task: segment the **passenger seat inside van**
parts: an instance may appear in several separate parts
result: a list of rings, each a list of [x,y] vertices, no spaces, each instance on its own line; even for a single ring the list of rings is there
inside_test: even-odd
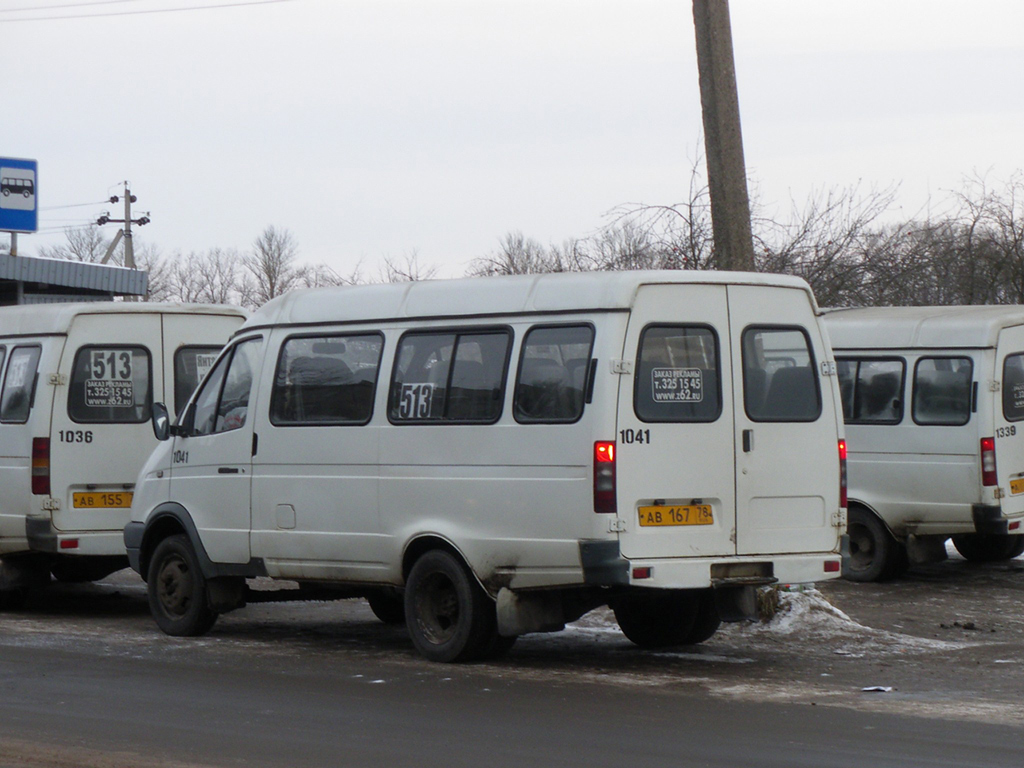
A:
[[[783,420],[809,420],[815,418],[819,410],[818,403],[810,396],[816,391],[812,369],[808,366],[790,366],[777,369],[772,375],[765,401],[763,412],[764,418]]]

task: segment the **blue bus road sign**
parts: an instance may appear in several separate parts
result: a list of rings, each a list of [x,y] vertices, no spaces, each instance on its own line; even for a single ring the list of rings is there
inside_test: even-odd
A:
[[[33,160],[0,157],[0,231],[31,233],[37,231],[38,187],[37,162]]]

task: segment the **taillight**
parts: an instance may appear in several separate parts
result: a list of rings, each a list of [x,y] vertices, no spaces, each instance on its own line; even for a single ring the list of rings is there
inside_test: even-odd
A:
[[[840,439],[838,443],[840,478],[840,507],[845,508],[848,506],[847,480],[847,446],[844,439]]]
[[[995,439],[990,437],[980,439],[982,478],[982,486],[997,486],[998,482],[996,470]]]
[[[50,438],[33,438],[32,445],[31,488],[32,494],[41,495],[50,495]]]
[[[594,447],[594,511],[598,513],[615,513],[617,509],[616,500],[615,442],[597,441]]]

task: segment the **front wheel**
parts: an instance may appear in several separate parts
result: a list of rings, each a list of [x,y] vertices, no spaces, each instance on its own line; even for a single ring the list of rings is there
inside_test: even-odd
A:
[[[405,613],[407,626],[414,645],[421,654],[432,661],[453,662],[474,660],[490,652],[496,627],[495,606],[467,569],[455,556],[444,550],[431,550],[418,558],[410,573],[405,588]]]
[[[154,551],[148,570],[147,587],[149,603],[153,617],[162,631],[171,636],[197,636],[206,633],[214,624],[219,614],[208,606],[206,580],[201,571],[197,557],[191,543],[185,535],[177,534],[162,540]]]

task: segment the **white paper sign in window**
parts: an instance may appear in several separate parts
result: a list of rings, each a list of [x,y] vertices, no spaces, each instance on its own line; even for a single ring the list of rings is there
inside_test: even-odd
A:
[[[434,400],[435,385],[431,383],[402,383],[401,396],[399,407],[399,419],[431,419],[431,411]]]
[[[85,404],[90,407],[119,407],[129,408],[134,406],[134,388],[132,379],[133,365],[133,352],[129,350],[96,349],[91,351],[89,362],[89,376],[85,382]]]
[[[703,389],[702,370],[698,368],[653,368],[652,373],[652,394],[654,402],[659,403],[701,402],[703,398]]]

